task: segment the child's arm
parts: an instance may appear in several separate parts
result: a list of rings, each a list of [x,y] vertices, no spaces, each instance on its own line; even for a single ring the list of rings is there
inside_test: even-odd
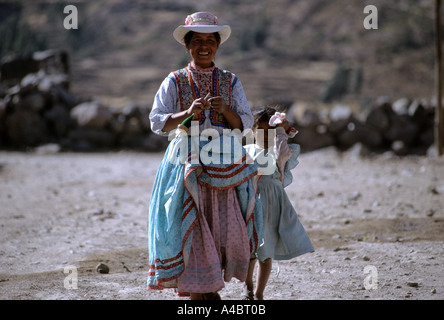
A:
[[[283,183],[285,165],[292,155],[292,149],[288,146],[287,139],[288,141],[288,136],[286,132],[286,128],[290,127],[286,120],[281,124],[277,125],[276,131],[275,146],[276,161],[277,163],[278,169],[281,175],[280,179]]]

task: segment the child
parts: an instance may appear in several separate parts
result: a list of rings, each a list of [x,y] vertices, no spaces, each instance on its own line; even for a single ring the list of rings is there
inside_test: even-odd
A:
[[[256,290],[253,289],[253,273],[256,262],[256,256],[250,260],[249,271],[242,295],[244,300],[263,300],[263,295],[272,267],[272,259],[281,260],[287,260],[314,250],[310,240],[302,225],[299,221],[296,213],[284,189],[292,182],[291,170],[298,164],[297,158],[300,152],[300,147],[296,144],[287,144],[288,133],[295,131],[285,119],[275,126],[270,126],[269,122],[277,110],[269,107],[255,115],[254,134],[257,143],[245,146],[247,150],[254,159],[268,156],[272,157],[275,170],[272,174],[263,175],[259,181],[258,189],[263,211],[263,217],[264,243],[258,248],[257,255],[259,265]],[[274,141],[269,141],[271,130],[275,130],[276,135]]]

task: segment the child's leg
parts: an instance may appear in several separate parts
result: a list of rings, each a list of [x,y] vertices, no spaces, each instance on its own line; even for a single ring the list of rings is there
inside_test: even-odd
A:
[[[253,276],[256,260],[255,258],[251,259],[250,260],[247,277],[244,285],[243,292],[244,299],[251,299],[251,301],[254,297],[253,292],[254,289]]]
[[[218,292],[213,292],[211,293],[190,293],[190,296],[191,300],[221,300],[221,298]]]
[[[190,293],[190,299],[193,300],[203,300],[202,295],[201,293]]]
[[[257,277],[257,284],[255,294],[255,299],[258,300],[263,300],[263,294],[268,281],[269,277],[271,273],[272,265],[272,260],[273,259],[269,258],[263,262],[259,261],[259,265]]]

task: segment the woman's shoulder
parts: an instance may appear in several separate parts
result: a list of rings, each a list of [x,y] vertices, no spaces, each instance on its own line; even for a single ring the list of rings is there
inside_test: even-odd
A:
[[[164,82],[171,82],[176,83],[182,79],[188,79],[188,74],[187,67],[182,67],[184,68],[177,69],[169,72],[169,73],[164,80]]]
[[[236,74],[232,72],[229,70],[225,69],[221,67],[217,67],[218,70],[220,74],[227,75],[227,76],[231,76],[232,81],[233,81],[238,78],[237,77]]]
[[[176,79],[173,73],[174,72],[170,72],[164,79],[161,84],[160,87],[160,89],[164,90],[168,90],[170,88],[176,88],[177,84]]]
[[[229,70],[225,69],[221,67],[217,67],[217,68],[219,71],[220,72],[227,74],[232,74],[234,75],[234,73],[233,73]]]
[[[237,79],[236,75],[232,72],[226,69],[224,69],[219,67],[217,68],[219,73],[219,74],[223,76],[224,77],[229,78],[233,83]]]

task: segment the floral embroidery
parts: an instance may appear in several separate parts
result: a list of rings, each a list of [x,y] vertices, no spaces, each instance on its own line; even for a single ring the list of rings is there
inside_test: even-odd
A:
[[[187,67],[173,72],[178,87],[179,99],[181,111],[188,109],[195,99],[206,96],[210,91],[210,96],[221,96],[228,107],[231,107],[231,102],[232,88],[231,84],[232,76],[231,72],[215,67],[205,70],[199,70],[190,63]],[[212,109],[210,109],[209,118],[213,126],[228,127],[228,125],[222,114],[220,114]],[[198,115],[197,119],[201,125],[205,120],[205,113],[203,112]]]

